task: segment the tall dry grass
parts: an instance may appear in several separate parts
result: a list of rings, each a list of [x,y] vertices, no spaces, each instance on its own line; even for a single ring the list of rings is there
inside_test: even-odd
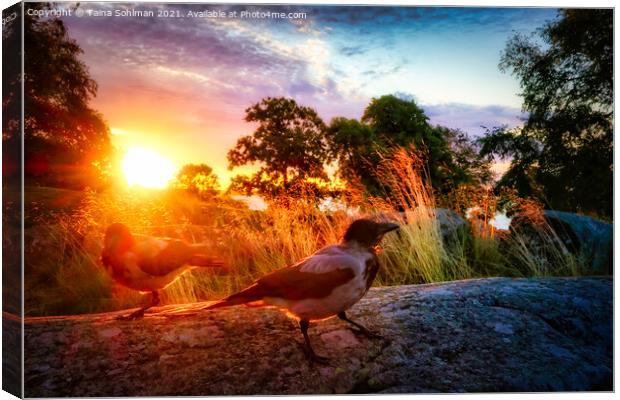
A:
[[[393,220],[403,224],[397,234],[390,234],[384,239],[380,256],[384,266],[377,278],[377,285],[416,284],[488,276],[535,276],[580,273],[579,260],[561,247],[549,226],[542,225],[544,254],[532,251],[528,238],[518,233],[507,240],[496,235],[486,220],[477,230],[457,229],[445,235],[437,217],[434,197],[422,178],[416,155],[403,149],[377,166],[377,173],[384,184],[388,200],[357,195],[348,196],[348,208],[330,212],[322,211],[315,199],[299,198],[271,202],[265,211],[252,211],[242,202],[219,196],[206,202],[180,190],[156,191],[115,188],[102,193],[88,191],[80,195],[79,204],[61,212],[49,213],[50,205],[38,201],[41,189],[25,197],[37,206],[29,208],[26,235],[26,314],[42,315],[93,312],[134,307],[148,300],[140,294],[114,284],[99,264],[104,229],[113,222],[124,222],[134,233],[177,238],[196,243],[206,243],[229,265],[230,273],[222,275],[210,269],[196,269],[184,275],[162,292],[162,303],[181,303],[218,299],[244,287],[260,276],[304,258],[325,245],[338,242],[350,222],[361,217]]]
[[[467,278],[474,275],[462,256],[461,242],[456,232],[450,242],[444,241],[439,221],[435,213],[435,202],[431,190],[424,182],[420,173],[420,161],[414,153],[401,149],[390,158],[383,159],[377,170],[377,174],[384,185],[388,201],[381,198],[369,199],[373,208],[400,222],[402,226],[397,235],[391,235],[385,239],[384,252],[380,255],[383,259],[385,267],[380,273],[378,283],[385,285],[434,282]]]
[[[586,272],[584,255],[568,249],[560,235],[547,221],[543,215],[541,206],[534,201],[520,200],[518,206],[518,220],[513,223],[513,234],[507,237],[503,245],[503,250],[508,261],[524,276],[580,276]]]

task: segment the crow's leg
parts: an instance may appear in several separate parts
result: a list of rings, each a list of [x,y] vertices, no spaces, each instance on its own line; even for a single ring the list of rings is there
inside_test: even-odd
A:
[[[349,319],[344,311],[341,312],[336,315],[340,318],[340,319],[349,323],[355,326],[357,329],[354,330],[370,338],[376,339],[380,339],[383,337],[369,330],[360,324],[356,322]]]
[[[309,326],[309,321],[303,319],[299,321],[299,325],[304,338],[305,344],[303,348],[306,355],[311,362],[316,362],[322,364],[328,364],[328,358],[319,356],[315,353],[310,343],[307,331]]]
[[[116,319],[121,320],[134,320],[139,319],[143,317],[146,310],[150,309],[150,308],[158,305],[160,301],[158,291],[152,291],[151,303],[143,307],[128,315],[120,316]]]

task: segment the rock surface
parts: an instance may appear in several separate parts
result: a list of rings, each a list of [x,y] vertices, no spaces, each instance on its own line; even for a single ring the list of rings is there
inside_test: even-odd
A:
[[[120,396],[379,393],[612,390],[612,279],[604,277],[572,278],[517,279],[495,278],[427,285],[373,288],[364,299],[349,311],[348,316],[382,335],[384,339],[370,339],[354,334],[343,321],[332,319],[312,324],[309,333],[317,353],[330,358],[330,365],[311,365],[300,350],[302,339],[295,322],[278,310],[238,307],[202,312],[200,304],[158,307],[138,321],[116,321],[120,313],[27,319],[25,325],[25,385],[27,397],[61,396]]]
[[[459,231],[469,229],[469,222],[454,211],[446,208],[435,208],[434,212],[439,224],[440,229],[444,243],[451,243],[451,241],[455,241]]]

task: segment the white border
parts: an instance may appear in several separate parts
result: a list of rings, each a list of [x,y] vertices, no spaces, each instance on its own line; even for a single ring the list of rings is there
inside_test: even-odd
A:
[[[207,0],[203,1],[194,1],[172,0],[163,1],[149,0],[142,0],[143,3],[206,3],[271,4],[305,4],[328,5],[375,5],[442,6],[529,7],[599,8],[597,7],[614,8],[616,2],[609,0],[594,0],[588,1],[568,0],[560,1],[538,0],[505,1],[467,0],[451,0],[447,1],[435,0],[425,0],[420,2],[403,0],[389,0],[385,2],[365,0],[354,1],[350,0],[339,0],[335,1],[321,0],[312,0],[308,1],[298,0],[281,1],[263,0],[230,1],[232,2]],[[570,393],[518,394],[493,394],[453,395],[457,398],[480,399],[486,399],[497,396],[503,399],[520,400],[525,396],[529,399],[542,399],[562,397],[564,399],[580,399],[586,397],[590,399],[606,399],[615,397],[613,393]],[[396,395],[400,398],[431,399],[438,395],[411,395]],[[620,248],[620,240],[617,234],[617,229],[614,229],[614,248]],[[618,310],[614,306],[614,332],[617,332]],[[0,400],[13,399],[14,397],[5,392],[0,392]],[[2,9],[6,8],[16,2],[3,0]],[[615,366],[617,343],[614,335],[614,372],[616,371]],[[253,396],[248,399],[265,399],[271,398],[275,396]],[[616,210],[620,202],[614,201],[614,222],[616,219]],[[308,399],[316,398],[318,396],[294,396],[295,398]],[[614,54],[614,76],[617,76],[617,62]],[[618,174],[614,174],[614,188],[618,186]],[[618,43],[618,29],[614,31],[614,42]],[[618,165],[618,155],[614,149],[614,164]],[[617,98],[616,82],[614,82],[614,99]],[[389,398],[388,396],[378,395],[373,397],[378,399]],[[81,0],[82,3],[97,2],[97,0]],[[614,305],[615,303],[615,285],[616,279],[614,276]],[[614,374],[614,388],[616,384],[615,373]],[[113,1],[117,2],[131,2],[129,1]],[[236,395],[235,398],[245,398]],[[614,9],[614,22],[616,13]],[[0,219],[2,212],[0,206]],[[0,309],[2,304],[0,296]],[[0,346],[0,359],[2,351]],[[153,397],[157,399],[167,399],[161,398]],[[0,375],[0,385],[2,379]]]

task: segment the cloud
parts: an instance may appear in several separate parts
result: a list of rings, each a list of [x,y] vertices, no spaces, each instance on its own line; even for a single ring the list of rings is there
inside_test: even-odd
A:
[[[323,40],[308,32],[309,24],[296,25],[285,21],[194,19],[191,24],[184,18],[70,18],[63,18],[68,25],[70,35],[76,38],[85,51],[84,58],[102,87],[111,82],[121,79],[164,92],[179,90],[184,96],[225,98],[234,103],[248,104],[268,95],[299,95],[307,100],[330,93],[338,99],[338,94],[333,92],[335,85],[331,77],[330,50]],[[201,10],[206,6],[191,5],[172,6],[185,12],[190,9]],[[288,29],[292,36],[283,41],[279,35]],[[156,9],[168,7],[163,5],[149,5],[142,8]],[[84,8],[98,8],[101,4],[87,3]],[[223,7],[225,11],[236,7]],[[254,9],[245,6],[241,9]],[[214,5],[208,8],[220,8]]]
[[[363,54],[367,52],[368,50],[367,48],[361,45],[356,45],[358,46],[345,46],[340,48],[340,53],[345,56],[353,56]]]
[[[306,81],[300,81],[296,82],[292,82],[289,88],[289,93],[294,97],[314,95],[316,93],[320,92],[320,88],[319,88],[311,83]]]
[[[479,135],[485,132],[485,128],[492,128],[498,126],[506,125],[510,127],[522,126],[527,115],[519,109],[515,108],[496,105],[480,106],[457,103],[446,103],[448,104],[421,105],[425,113],[429,118],[431,123],[444,126],[455,129],[460,129],[470,134]]]
[[[464,32],[483,29],[487,31],[506,32],[540,25],[540,21],[552,19],[557,15],[557,9],[549,8],[462,7],[424,7],[348,6],[328,7],[314,6],[307,9],[310,16],[324,25],[349,31],[352,35],[362,33],[392,32],[405,30],[411,32],[438,32],[449,31]]]
[[[395,61],[387,51],[394,48],[397,38],[415,37],[412,32],[430,30],[460,29],[483,22],[489,25],[509,27],[514,20],[521,21],[538,10],[472,8],[332,6],[224,5],[140,4],[139,9],[173,9],[181,12],[210,10],[235,11],[274,10],[286,12],[307,12],[307,19],[287,20],[267,20],[197,18],[190,21],[186,18],[65,18],[71,34],[86,51],[85,59],[104,85],[107,76],[117,79],[124,74],[128,81],[143,80],[147,70],[151,87],[176,89],[178,82],[194,81],[195,86],[190,94],[210,93],[219,97],[254,99],[260,95],[299,95],[305,100],[317,100],[329,94],[337,100],[344,97],[358,96],[371,81],[396,74],[408,62],[405,55]],[[120,4],[83,3],[84,9],[134,7]],[[353,69],[347,66],[348,57],[360,58]],[[340,64],[336,66],[335,59],[341,57]]]

